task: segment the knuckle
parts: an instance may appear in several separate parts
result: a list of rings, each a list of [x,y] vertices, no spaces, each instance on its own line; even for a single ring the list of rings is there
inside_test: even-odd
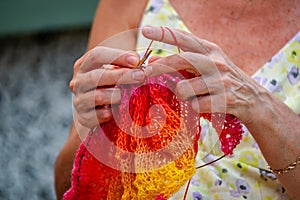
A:
[[[82,58],[80,58],[76,60],[73,66],[74,70],[79,68],[79,67],[82,63]]]
[[[225,88],[231,87],[230,86],[232,82],[231,78],[227,75],[223,76],[222,77],[222,82]]]
[[[207,45],[206,44],[208,52],[212,54],[213,53],[220,52],[221,50],[221,49],[216,43],[208,41],[206,41]]]
[[[212,56],[211,56],[213,60],[213,63],[220,69],[226,69],[227,67],[226,62],[225,64],[224,58],[223,60],[220,56],[216,56],[214,55]]]
[[[231,68],[228,64],[222,57],[218,56],[217,57],[213,59],[214,65],[215,65],[217,70],[221,73],[230,73],[232,72]]]
[[[88,60],[92,63],[94,63],[97,57],[98,56],[99,56],[97,52],[98,51],[92,50],[91,50],[88,55],[87,57],[87,61]]]
[[[209,42],[211,46],[211,50],[220,50],[220,48],[216,43],[210,42]]]
[[[102,56],[100,55],[104,53],[104,50],[101,49],[104,47],[100,46],[98,46],[92,49],[88,52],[86,60],[89,60],[90,63],[97,63],[97,59],[98,61],[100,56]]]
[[[75,94],[77,94],[81,92],[81,84],[82,86],[81,82],[81,78],[78,76],[79,77],[75,77],[77,78],[75,79],[70,82],[70,87],[71,85],[74,93]]]
[[[73,67],[73,69],[74,77],[80,68],[83,62],[84,57],[80,57],[82,58],[77,59],[74,64]]]
[[[93,115],[93,111],[92,111],[82,114],[81,119],[82,117],[82,123],[88,126],[92,126],[90,125],[93,124],[95,120],[95,117]]]
[[[75,97],[73,100],[73,105],[75,109],[78,113],[80,113],[84,110],[83,106],[84,108],[84,104],[82,102],[81,98]]]
[[[74,100],[73,98],[73,105],[76,109],[78,106],[79,104],[80,106],[80,99],[79,101],[78,97],[75,96]]]
[[[74,86],[75,87],[73,78],[69,83],[69,87],[72,92],[74,93],[75,92],[74,88],[75,90]]]
[[[84,126],[87,127],[91,128],[92,126],[92,121],[88,120],[88,117],[80,115],[78,118],[78,122]]]

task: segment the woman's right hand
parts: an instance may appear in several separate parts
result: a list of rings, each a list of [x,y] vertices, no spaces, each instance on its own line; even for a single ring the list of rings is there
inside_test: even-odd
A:
[[[70,83],[70,88],[74,95],[73,101],[74,111],[74,118],[75,124],[79,123],[79,125],[89,128],[93,128],[99,124],[107,121],[112,118],[112,115],[110,105],[115,104],[119,104],[121,97],[121,93],[119,89],[114,87],[117,84],[122,84],[139,83],[144,81],[145,77],[144,72],[136,68],[139,62],[139,57],[138,53],[131,51],[126,51],[102,46],[98,46],[89,51],[76,61],[74,65],[74,72],[73,77]]]

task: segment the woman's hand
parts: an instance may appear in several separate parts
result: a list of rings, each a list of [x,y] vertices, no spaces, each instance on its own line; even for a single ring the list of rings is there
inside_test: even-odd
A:
[[[139,59],[139,55],[135,52],[119,50],[120,49],[114,49],[102,46],[98,46],[89,51],[75,62],[74,67],[74,76],[70,83],[70,90],[74,93],[73,104],[75,109],[74,112],[74,121],[87,128],[93,128],[99,124],[109,120],[112,116],[110,105],[119,103],[121,98],[120,90],[114,87],[116,83],[121,84],[138,83],[144,81],[145,75],[140,69],[133,69],[138,65]]]
[[[219,47],[216,44],[200,39],[193,35],[184,31],[166,28],[152,27],[143,27],[143,35],[151,40],[155,40],[178,46],[183,52],[157,60],[145,68],[145,74],[148,76],[154,76],[163,73],[185,69],[194,72],[197,76],[194,78],[180,81],[177,85],[177,91],[180,98],[185,99],[192,98],[192,105],[195,110],[201,113],[221,112],[235,115],[245,124],[250,123],[252,120],[250,112],[254,107],[258,100],[261,92],[267,92],[261,87],[246,74],[232,63]]]
[[[300,150],[299,139],[300,120],[299,116],[273,95],[266,90],[240,69],[232,63],[217,45],[198,38],[193,35],[183,31],[156,27],[144,27],[143,32],[144,36],[150,39],[160,41],[177,46],[185,52],[158,59],[145,68],[145,75],[152,76],[171,71],[183,69],[191,70],[195,72],[196,76],[195,78],[178,82],[177,86],[177,90],[179,97],[186,99],[191,97],[194,109],[200,112],[219,112],[232,114],[239,118],[248,129],[254,137],[268,164],[274,169],[283,169],[295,160],[299,155]],[[300,177],[300,169],[298,165],[293,171],[277,176],[277,177],[292,199],[297,199],[300,195],[299,189]],[[162,30],[164,30],[164,36],[162,39]]]

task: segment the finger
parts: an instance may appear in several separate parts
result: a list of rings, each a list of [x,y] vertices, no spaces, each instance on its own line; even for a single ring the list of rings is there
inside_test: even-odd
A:
[[[78,70],[79,69],[81,65],[84,60],[84,56],[83,56],[78,59],[76,61],[73,68],[74,68],[73,71],[73,77],[69,84],[69,87],[72,93],[73,92],[74,94],[74,81],[76,77]]]
[[[145,37],[149,39],[158,41],[177,46],[184,51],[188,51],[200,53],[205,54],[207,54],[216,46],[206,40],[202,40],[189,33],[182,30],[174,29],[159,27],[145,26],[147,27],[143,27],[142,32]]]
[[[113,116],[110,107],[100,107],[98,108],[97,108],[81,114],[75,113],[76,117],[76,119],[79,123],[85,127],[92,128],[93,128],[102,123],[109,121],[112,117]]]
[[[112,115],[111,107],[107,107],[106,106],[102,107],[99,107],[95,109],[97,117],[97,122],[100,124],[108,121],[113,118],[113,113]]]
[[[186,80],[182,80],[177,83],[176,90],[177,93],[181,99],[185,100],[189,98],[197,96],[210,95],[218,93],[224,93],[225,89],[224,85],[221,80],[220,77],[214,76],[210,76],[205,78],[201,76],[200,77],[196,77],[191,79]]]
[[[121,93],[120,89],[116,88],[107,88],[103,89],[98,89],[95,91],[94,98],[95,105],[98,106],[114,104],[119,104],[121,100]]]
[[[216,112],[227,113],[227,109],[225,95],[223,94],[210,94],[208,95],[204,95],[193,98],[192,103],[192,107],[196,112],[201,113],[214,113]]]
[[[121,97],[121,93],[119,89],[117,88],[107,88],[103,89],[97,89],[86,93],[74,98],[73,103],[74,107],[79,114],[86,112],[100,106],[114,104],[119,104],[120,102]]]
[[[179,96],[179,98],[185,100],[189,98],[201,95],[209,94],[209,91],[206,83],[203,79],[202,77],[198,77],[191,79],[187,80],[183,80],[178,82],[176,87],[176,91]]]
[[[149,59],[148,63],[151,63],[156,61],[162,58],[163,57],[157,56],[151,56]]]
[[[75,89],[76,75],[75,73],[74,76],[72,80],[70,81],[69,85],[70,89],[74,94],[75,90],[74,92]],[[116,69],[120,69],[120,67],[115,65],[106,64],[102,66],[101,69],[108,69],[106,70],[110,69],[108,70]],[[85,75],[80,75],[83,76],[87,76]],[[78,92],[78,89],[77,90]]]
[[[204,76],[212,75],[214,73],[218,71],[217,67],[214,63],[209,57],[202,54],[195,53],[189,52],[183,52],[181,53],[172,55],[158,60],[149,64],[144,70],[146,76],[156,76],[164,73],[168,73],[185,69],[195,72],[197,74],[201,74]]]
[[[113,49],[108,47],[98,46],[88,52],[85,56],[85,58],[81,65],[79,69],[79,72],[85,72],[102,67],[103,66],[101,65],[110,64],[127,67],[132,68],[137,66],[139,62],[139,55],[137,52],[120,50],[121,49]]]
[[[100,86],[108,86],[118,84],[129,84],[140,83],[144,81],[145,79],[145,74],[142,70],[138,69],[119,68],[121,69],[112,69],[114,70],[106,69],[97,69],[78,76],[75,82],[75,90],[74,88],[75,93],[80,92],[84,92],[95,89],[96,88]]]
[[[160,59],[157,59],[157,60],[150,63],[149,64],[149,65],[144,68],[144,72],[146,76],[150,77],[151,76],[155,76],[166,73],[170,73],[176,71],[178,71],[184,69],[191,68],[190,64],[187,61],[177,54],[173,54],[175,55],[168,56],[164,58]]]

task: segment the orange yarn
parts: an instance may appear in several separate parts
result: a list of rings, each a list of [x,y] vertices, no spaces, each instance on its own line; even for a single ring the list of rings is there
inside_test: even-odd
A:
[[[115,115],[113,120],[103,124],[92,132],[89,135],[83,143],[77,155],[81,161],[74,164],[72,187],[65,195],[65,199],[82,199],[87,197],[86,192],[90,195],[95,194],[98,199],[153,199],[159,196],[166,199],[181,188],[192,176],[195,172],[194,160],[195,154],[195,149],[194,144],[200,133],[199,119],[199,115],[193,111],[188,101],[180,102],[174,93],[176,83],[184,76],[180,75],[166,75],[168,74],[153,78],[149,78],[144,85],[124,85],[120,86],[122,93],[122,103],[116,108],[112,108]],[[106,149],[102,139],[106,136],[110,142],[116,146],[112,149]],[[109,166],[110,160],[117,160],[117,166]],[[187,78],[190,74],[183,72]],[[97,165],[96,158],[100,160]],[[99,157],[104,156],[105,159]]]
[[[72,187],[64,195],[64,200],[79,199],[109,199],[140,200],[148,199],[163,200],[169,198],[176,192],[192,177],[196,170],[194,163],[198,148],[198,142],[201,128],[199,124],[200,115],[194,112],[189,101],[179,101],[174,93],[176,85],[181,79],[193,78],[194,75],[182,70],[181,74],[166,74],[147,79],[144,85],[121,85],[122,96],[121,105],[112,108],[114,115],[114,119],[99,126],[89,134],[80,147],[77,153],[72,174]],[[216,113],[214,114],[201,114],[205,118],[211,120],[217,131],[221,131],[220,137],[223,153],[227,155],[231,153],[242,137],[242,128],[238,119],[231,115]],[[169,31],[176,42],[176,38],[171,29],[164,27]],[[162,40],[164,36],[164,30],[162,26]]]

